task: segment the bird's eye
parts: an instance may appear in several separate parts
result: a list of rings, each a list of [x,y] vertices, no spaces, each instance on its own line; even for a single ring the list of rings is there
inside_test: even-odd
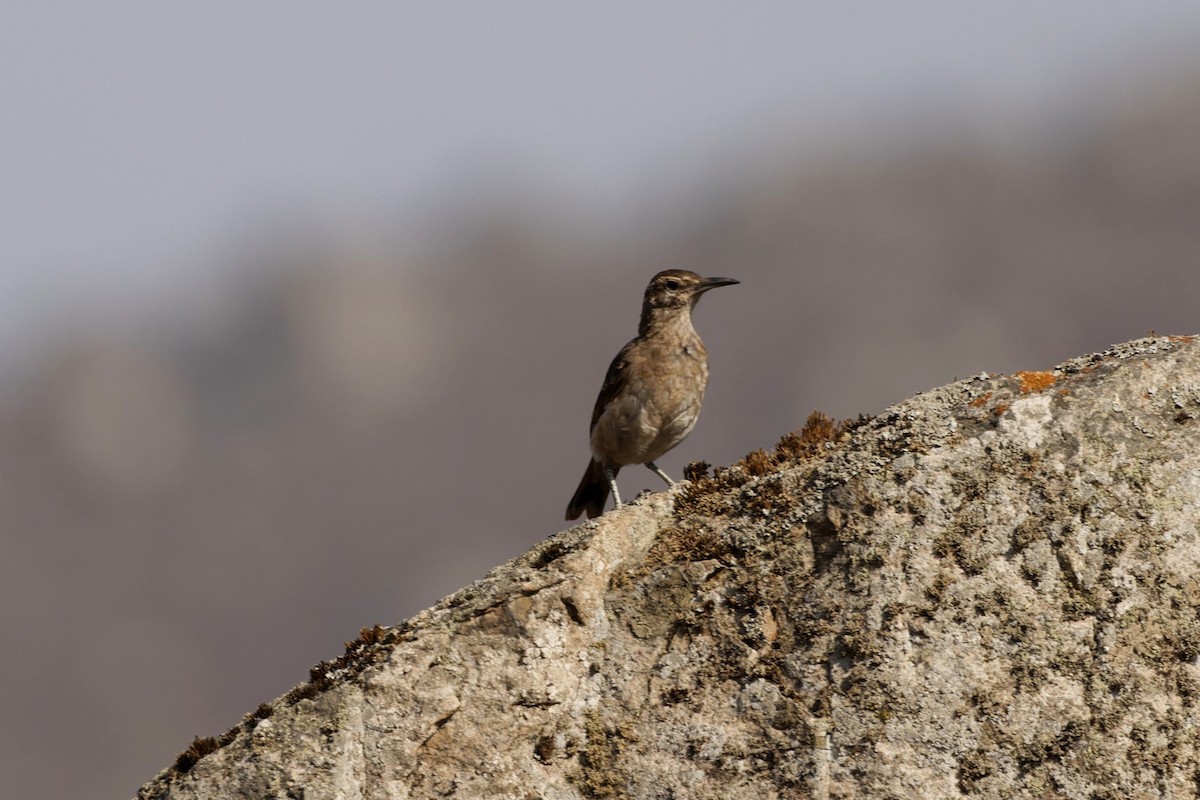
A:
[[[679,281],[674,279],[668,279],[665,283],[666,288],[670,290],[675,290],[679,289],[680,285]]]

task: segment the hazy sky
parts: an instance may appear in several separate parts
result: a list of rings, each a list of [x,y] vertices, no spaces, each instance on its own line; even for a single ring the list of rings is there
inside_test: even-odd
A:
[[[998,116],[1036,105],[1065,82],[1185,51],[1200,40],[1200,4],[1192,0],[1002,2],[729,3],[367,3],[203,2],[28,3],[12,6],[0,31],[2,201],[0,235],[0,342],[18,348],[83,302],[139,304],[213,267],[211,253],[282,214],[353,215],[362,209],[398,208],[449,192],[490,174],[550,187],[580,204],[617,207],[644,184],[642,176],[686,168],[690,156],[776,136],[816,137],[867,110],[943,107],[985,96]]]

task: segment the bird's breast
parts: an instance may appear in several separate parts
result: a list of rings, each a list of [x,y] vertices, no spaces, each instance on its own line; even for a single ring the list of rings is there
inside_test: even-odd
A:
[[[593,454],[605,457],[610,463],[629,464],[653,461],[680,443],[692,430],[698,419],[708,380],[707,356],[698,338],[682,337],[673,342],[647,342],[629,354],[624,387],[603,412],[592,432]]]

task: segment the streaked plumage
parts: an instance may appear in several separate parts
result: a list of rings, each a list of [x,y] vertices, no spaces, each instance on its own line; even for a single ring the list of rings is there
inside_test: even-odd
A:
[[[700,296],[709,289],[739,283],[728,278],[705,278],[686,270],[666,270],[655,275],[646,288],[637,337],[624,346],[611,363],[593,411],[590,429],[592,460],[567,509],[566,520],[571,520],[586,512],[589,519],[602,513],[610,490],[620,505],[615,479],[622,465],[645,464],[670,483],[670,479],[653,462],[684,440],[697,422],[708,380],[707,350],[692,325],[691,312]]]

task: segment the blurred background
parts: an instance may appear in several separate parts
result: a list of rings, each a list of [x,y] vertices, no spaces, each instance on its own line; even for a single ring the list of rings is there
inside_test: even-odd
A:
[[[282,694],[367,625],[397,623],[565,526],[561,514],[588,460],[587,421],[609,359],[635,333],[642,289],[653,272],[675,266],[743,281],[704,298],[695,317],[712,359],[709,397],[695,434],[662,462],[675,477],[693,459],[725,464],[799,426],[814,408],[839,417],[876,412],[919,391],[976,373],[1037,369],[1147,333],[1200,333],[1200,5],[1193,0],[983,0],[972,2],[734,4],[378,3],[306,9],[287,3],[36,3],[10,9],[0,33],[0,170],[0,642],[0,775],[10,797],[128,797],[198,735],[218,735],[260,702]],[[647,470],[626,470],[620,484],[629,497],[658,481]]]

